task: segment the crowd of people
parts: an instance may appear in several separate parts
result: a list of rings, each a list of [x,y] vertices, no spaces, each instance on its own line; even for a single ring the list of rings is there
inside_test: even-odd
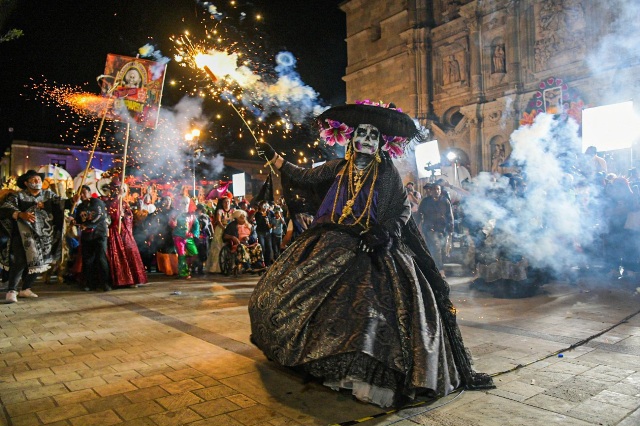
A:
[[[222,253],[230,254],[235,272],[247,270],[262,273],[248,304],[253,342],[272,360],[313,377],[332,389],[348,389],[358,399],[385,407],[402,404],[422,395],[443,396],[460,387],[482,389],[494,387],[490,377],[474,371],[456,321],[456,310],[449,298],[449,288],[427,248],[412,216],[421,211],[412,206],[391,158],[401,155],[411,140],[421,135],[411,118],[391,104],[365,102],[328,109],[318,119],[324,128],[320,136],[328,143],[337,141],[346,148],[346,158],[333,160],[313,169],[303,169],[285,161],[266,142],[257,145],[259,155],[277,168],[293,186],[311,191],[323,198],[313,217],[292,198],[289,205],[260,200],[254,206],[223,193],[219,199],[197,204],[183,187],[179,195],[144,193],[133,206],[123,201],[123,186],[115,177],[99,197],[84,186],[74,198],[65,200],[42,187],[42,176],[32,170],[20,178],[21,190],[7,195],[0,206],[0,218],[9,236],[1,263],[9,270],[10,280],[7,302],[16,303],[17,296],[37,297],[30,289],[36,275],[44,271],[54,256],[54,243],[65,242],[69,253],[77,257],[67,262],[86,290],[144,284],[150,271],[174,273],[187,280],[194,274],[222,272],[228,264]],[[52,229],[51,238],[41,238],[40,229]],[[17,294],[20,277],[24,284]]]
[[[235,198],[229,191],[221,197],[197,204],[185,194],[174,198],[168,195],[164,196],[153,213],[139,213],[133,230],[143,255],[143,261],[147,270],[171,274],[170,267],[162,260],[167,255],[178,254],[178,276],[189,279],[194,275],[212,274],[225,272],[223,263],[227,260],[221,254],[225,246],[229,247],[232,257],[231,261],[234,275],[244,272],[262,272],[270,266],[293,236],[295,218],[286,221],[284,214],[288,209],[283,199],[276,201],[260,200],[251,205],[245,198]],[[288,230],[290,237],[285,239]]]
[[[126,197],[127,188],[116,176],[99,188],[100,194],[92,193],[90,186],[84,185],[70,198],[62,198],[49,189],[42,189],[43,174],[31,170],[18,178],[19,191],[6,191],[0,205],[0,219],[2,223],[3,281],[9,281],[6,302],[13,303],[20,297],[38,297],[31,289],[38,274],[45,273],[47,282],[52,273],[69,283],[77,283],[86,291],[100,290],[108,291],[116,287],[139,286],[147,283],[147,273],[159,272],[187,279],[195,275],[224,272],[219,261],[223,246],[229,246],[232,255],[233,273],[262,272],[280,255],[283,248],[308,225],[296,214],[290,213],[283,199],[277,202],[261,201],[251,205],[243,198],[235,198],[228,190],[221,198],[195,203],[184,187],[176,196],[167,191],[161,196],[151,187],[140,197]],[[42,229],[50,230],[52,234],[43,246],[39,239],[27,240],[27,232],[36,233]],[[40,251],[38,267],[26,268],[34,254],[24,248],[33,246]],[[22,280],[22,291],[16,291]],[[301,214],[308,221],[309,215]]]
[[[43,189],[44,175],[33,170],[29,170],[17,179],[18,191],[5,191],[0,206],[0,222],[2,226],[0,249],[0,263],[3,269],[3,280],[8,282],[6,303],[16,303],[18,297],[35,298],[39,296],[30,289],[39,274],[45,273],[48,279],[55,271],[59,278],[76,281],[87,291],[102,289],[109,292],[113,287],[134,286],[147,284],[147,272],[143,265],[138,247],[133,237],[133,212],[119,194],[122,187],[116,179],[104,186],[102,197],[95,196],[88,185],[82,185],[77,193],[70,198],[64,198],[48,189]],[[17,291],[21,281],[22,289]]]
[[[540,188],[540,181],[534,182],[538,193],[533,194],[528,186],[530,178],[520,170],[501,174],[494,173],[481,184],[479,179],[463,182],[462,187],[454,187],[441,179],[423,185],[424,196],[414,190],[414,182],[407,182],[406,187],[410,200],[420,200],[414,213],[425,241],[443,277],[445,261],[464,264],[475,276],[472,287],[500,297],[526,297],[536,293],[542,285],[554,279],[575,281],[581,269],[598,267],[617,279],[640,272],[640,246],[636,238],[640,232],[640,175],[635,167],[619,175],[608,171],[606,160],[598,155],[595,147],[588,147],[584,154],[566,155],[559,159],[560,169],[558,188]],[[549,222],[559,208],[558,214],[567,218],[572,217],[572,226]],[[536,256],[532,256],[527,244],[541,234]],[[458,241],[458,253],[452,253],[452,243]],[[578,236],[572,234],[572,228],[580,229]],[[543,237],[549,237],[544,248]]]

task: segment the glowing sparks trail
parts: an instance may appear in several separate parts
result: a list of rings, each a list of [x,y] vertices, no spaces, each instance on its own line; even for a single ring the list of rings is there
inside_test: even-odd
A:
[[[29,97],[49,106],[56,107],[60,112],[58,116],[62,122],[68,123],[72,128],[59,137],[66,143],[80,145],[89,150],[99,141],[100,150],[121,153],[124,142],[121,125],[107,121],[103,123],[101,119],[104,108],[110,105],[114,100],[88,92],[82,87],[45,82],[35,83],[28,87],[32,93]],[[180,180],[184,164],[183,152],[175,149],[176,141],[182,141],[183,128],[178,116],[191,120],[200,116],[201,108],[195,101],[186,107],[175,106],[175,113],[168,109],[162,109],[158,127],[155,131],[144,129],[132,129],[132,137],[127,168],[131,167],[135,174],[149,178],[162,178],[166,181],[175,179]],[[217,159],[212,157],[210,171],[220,170]],[[121,158],[115,158],[113,162],[122,167]]]
[[[229,55],[222,52],[215,52],[215,54],[210,54],[206,55],[201,53],[196,54],[193,58],[193,60],[197,67],[205,71],[213,83],[217,83],[218,79],[211,69],[211,66],[215,68],[217,72],[221,70],[224,77],[230,76],[237,73],[236,62],[237,64],[237,55],[233,54]],[[253,138],[257,146],[259,142],[254,132],[243,115],[235,106],[231,100],[228,104],[229,104],[246,126]],[[277,174],[268,160],[267,164],[275,176]],[[233,79],[238,81],[238,75]],[[250,72],[245,75],[252,76]],[[191,44],[185,35],[185,39]]]
[[[201,18],[203,37],[197,37],[187,33],[169,38],[174,44],[174,63],[192,72],[174,74],[167,82],[175,89],[188,94],[177,106],[161,108],[158,128],[154,131],[132,128],[131,163],[126,166],[139,169],[142,164],[147,172],[142,174],[178,179],[190,148],[184,144],[183,136],[186,128],[196,125],[216,138],[241,140],[247,129],[256,143],[277,133],[280,139],[288,139],[294,129],[300,131],[310,118],[321,112],[316,92],[302,82],[295,70],[296,59],[290,52],[280,52],[277,56],[268,52],[258,26],[254,26],[255,34],[248,34],[249,27],[262,21],[263,17],[256,13],[240,12],[235,1],[221,8],[213,6],[210,2],[200,2],[204,12]],[[90,149],[103,110],[111,105],[112,99],[89,92],[86,87],[52,84],[45,82],[30,87],[43,104],[59,108],[62,112],[57,116],[70,127],[60,138],[67,143],[78,143]],[[101,134],[95,137],[100,140],[100,149],[121,151],[123,143],[121,125],[107,121]],[[215,112],[213,126],[203,112],[204,98],[230,107],[243,123],[237,126],[226,121],[225,114]],[[148,43],[139,49],[139,54],[163,63],[170,61]],[[218,155],[210,161],[209,170],[219,170],[222,160]],[[182,149],[175,150],[176,140]]]
[[[39,97],[44,104],[49,105],[55,105],[69,108],[75,113],[84,117],[98,117],[101,113],[114,100],[84,91],[80,86],[62,85],[57,86],[55,83],[51,84],[45,82],[43,83],[34,84],[33,88],[36,93],[36,97]]]
[[[209,18],[215,23],[211,29],[206,18],[202,21],[205,27],[204,36],[200,40],[188,31],[181,35],[172,37],[176,50],[175,61],[181,65],[195,70],[197,75],[207,74],[208,78],[204,81],[200,78],[188,78],[193,83],[192,94],[218,101],[225,101],[241,114],[245,122],[250,122],[249,116],[253,116],[258,127],[252,131],[262,134],[282,131],[286,135],[296,126],[304,124],[323,110],[318,101],[318,94],[310,87],[304,84],[295,70],[296,58],[289,52],[281,52],[276,55],[264,53],[266,49],[258,42],[254,42],[232,24],[226,25],[231,19],[230,15],[221,11],[208,2],[202,4],[210,14]],[[240,13],[240,24],[247,17],[247,13]],[[262,20],[261,14],[254,14],[256,22]]]

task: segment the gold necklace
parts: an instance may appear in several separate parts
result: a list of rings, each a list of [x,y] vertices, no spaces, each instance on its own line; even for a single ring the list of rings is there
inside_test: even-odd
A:
[[[374,163],[372,160],[367,166],[362,169],[355,168],[353,162],[351,165],[351,175],[353,178],[350,182],[352,193],[356,193],[360,191],[361,187],[363,186],[371,171]]]
[[[361,190],[372,171],[374,162],[372,162],[363,169],[359,170],[355,168],[353,164],[351,166],[351,170],[349,182],[349,188],[351,195],[356,196]]]
[[[354,221],[350,226],[354,226],[359,224],[366,215],[367,218],[365,228],[368,229],[370,221],[370,211],[372,204],[375,184],[377,180],[378,172],[378,165],[377,161],[371,161],[364,169],[358,170],[354,170],[354,160],[352,156],[341,172],[337,188],[332,211],[331,221],[335,223],[335,213],[344,175],[348,173],[347,192],[347,201],[337,222],[338,224],[342,224],[349,216],[353,217]],[[361,190],[371,173],[373,173],[373,177],[366,203],[361,215],[357,218],[353,213],[353,207],[358,196]]]

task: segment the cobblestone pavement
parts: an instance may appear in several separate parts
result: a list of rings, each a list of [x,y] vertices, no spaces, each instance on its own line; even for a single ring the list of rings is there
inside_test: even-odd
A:
[[[465,342],[474,356],[476,370],[495,374],[523,364],[523,368],[496,376],[497,390],[468,391],[384,415],[380,408],[356,402],[348,394],[331,391],[316,383],[305,383],[299,376],[268,361],[249,341],[250,326],[246,306],[258,277],[248,275],[233,279],[217,275],[185,281],[155,274],[149,286],[111,291],[84,293],[69,285],[37,283],[34,289],[41,297],[0,306],[0,425],[182,425],[326,425],[360,420],[364,425],[576,425],[640,425],[640,314],[604,334],[570,351],[564,349],[613,325],[640,309],[640,298],[635,283],[612,282],[596,277],[586,277],[577,284],[553,283],[544,286],[544,294],[524,299],[498,299],[469,289],[469,278],[449,279]]]

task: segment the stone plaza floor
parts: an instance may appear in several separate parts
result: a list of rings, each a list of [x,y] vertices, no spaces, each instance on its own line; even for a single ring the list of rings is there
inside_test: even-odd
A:
[[[106,292],[81,292],[73,285],[37,283],[34,289],[41,297],[0,306],[0,425],[210,425],[219,426],[261,425],[282,426],[313,425],[436,425],[459,426],[492,425],[640,425],[640,314],[574,349],[565,349],[614,325],[640,310],[637,283],[586,275],[576,283],[556,282],[545,285],[540,295],[523,299],[499,299],[469,289],[470,277],[450,278],[451,297],[458,309],[459,324],[478,371],[494,374],[520,366],[524,367],[495,376],[496,390],[467,391],[393,412],[355,401],[348,393],[334,392],[316,383],[305,383],[299,376],[272,363],[251,344],[247,302],[259,277],[247,275],[236,278],[212,275],[187,281],[152,273],[149,286]]]

